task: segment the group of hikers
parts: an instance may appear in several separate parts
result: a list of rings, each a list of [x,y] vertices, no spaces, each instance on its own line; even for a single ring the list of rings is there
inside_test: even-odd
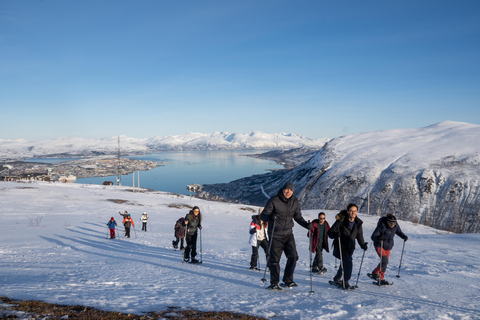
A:
[[[130,231],[131,227],[134,227],[134,223],[132,218],[130,214],[126,211],[123,212],[125,213],[118,212],[121,217],[122,215],[123,219],[122,224],[124,225],[125,235],[128,238],[130,238]],[[115,221],[114,217],[110,217],[112,218],[107,222],[107,226],[110,232],[110,239],[114,239],[115,237],[115,227],[117,226],[117,222]],[[149,218],[146,212],[144,212],[140,218],[142,222],[142,231],[147,231],[147,222]]]
[[[259,210],[259,214],[252,216],[252,221],[250,225],[250,242],[252,250],[250,269],[257,269],[258,249],[262,247],[266,255],[267,266],[270,271],[270,285],[266,289],[273,290],[280,290],[280,259],[283,252],[287,259],[282,281],[282,287],[296,287],[293,276],[298,257],[293,231],[294,221],[308,230],[310,252],[315,253],[315,257],[311,266],[311,272],[322,274],[327,271],[323,264],[323,249],[329,253],[328,238],[333,239],[333,256],[342,261],[332,282],[346,289],[351,287],[349,283],[352,274],[353,264],[352,256],[357,242],[365,252],[368,247],[363,236],[363,221],[357,217],[358,207],[353,203],[348,205],[346,209],[337,214],[335,223],[330,227],[323,212],[318,213],[318,218],[309,223],[303,218],[298,199],[293,195],[294,187],[293,183],[287,182],[278,192],[275,196],[271,197],[264,208]],[[394,236],[397,235],[407,242],[408,237],[403,233],[393,213],[379,219],[371,238],[381,263],[368,275],[378,281],[379,285],[386,285],[385,275],[391,250],[394,244]]]
[[[309,252],[316,254],[311,265],[311,273],[325,274],[327,270],[323,263],[323,250],[329,252],[328,238],[333,239],[333,256],[341,262],[336,274],[331,282],[346,289],[352,287],[349,283],[352,274],[353,264],[353,255],[357,241],[361,249],[366,251],[368,247],[363,235],[363,221],[357,217],[359,207],[351,202],[346,209],[337,214],[335,223],[331,226],[326,220],[325,212],[320,212],[317,219],[311,222],[304,220],[298,199],[293,195],[294,189],[294,183],[287,182],[278,192],[275,196],[271,197],[264,208],[260,208],[258,214],[252,216],[249,242],[252,247],[252,253],[250,261],[250,269],[260,270],[258,264],[260,247],[264,250],[268,268],[270,272],[270,284],[266,289],[273,290],[282,290],[281,286],[287,287],[296,287],[293,277],[296,263],[299,258],[293,233],[294,221],[308,230],[307,235],[309,239]],[[394,214],[389,214],[380,218],[371,237],[377,254],[381,260],[378,266],[368,275],[378,281],[379,286],[389,284],[385,279],[385,275],[391,251],[394,245],[394,236],[397,235],[405,241],[409,238],[403,233]],[[183,262],[202,263],[197,258],[197,244],[198,234],[201,229],[202,215],[198,206],[194,206],[186,216],[178,219],[175,224],[174,231],[175,240],[171,241],[174,248],[183,250]],[[126,210],[122,215],[125,229],[125,236],[130,238],[130,228],[135,225],[130,215]],[[280,259],[283,252],[287,259],[281,285],[280,287]],[[115,229],[116,223],[113,217],[107,224],[110,230],[110,237],[115,239]],[[142,224],[142,230],[147,231],[148,214],[143,213],[141,218]]]

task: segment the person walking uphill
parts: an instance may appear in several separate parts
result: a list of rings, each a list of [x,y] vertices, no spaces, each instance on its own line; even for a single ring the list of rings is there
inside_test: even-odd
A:
[[[147,231],[147,221],[149,218],[146,212],[144,212],[141,217],[140,219],[142,222],[142,231]]]
[[[268,223],[269,222],[265,223],[260,219],[260,215],[264,208],[259,208],[259,215],[252,215],[252,221],[250,224],[250,232],[249,242],[252,247],[252,252],[250,264],[250,269],[255,270],[261,270],[257,267],[258,257],[259,257],[258,250],[259,247],[262,247],[266,255],[266,261],[270,260],[269,259],[268,246],[268,232],[267,234]]]
[[[390,252],[394,245],[394,236],[397,235],[407,242],[408,238],[403,232],[398,224],[396,218],[393,214],[389,214],[385,217],[381,217],[379,220],[376,228],[372,234],[371,238],[374,242],[375,249],[381,261],[369,276],[379,281],[379,285],[388,285],[389,283],[385,279],[385,273],[389,260]]]
[[[328,236],[332,239],[334,239],[334,249],[333,254],[336,258],[341,259],[342,263],[333,279],[338,285],[345,288],[349,288],[350,286],[348,282],[351,277],[353,266],[353,261],[352,257],[355,249],[355,239],[363,250],[367,250],[367,244],[364,240],[363,233],[363,221],[357,217],[358,211],[358,207],[354,204],[349,204],[347,208],[347,214],[344,216],[340,216],[333,225],[328,232]]]
[[[125,227],[126,237],[130,238],[130,230],[131,226],[134,226],[133,220],[132,219],[130,215],[131,214],[127,214],[123,221],[124,227]]]
[[[324,212],[320,212],[318,215],[318,219],[312,220],[312,232],[307,232],[307,237],[312,237],[311,251],[316,254],[312,266],[312,272],[320,274],[324,274],[327,270],[323,264],[323,252],[324,248],[329,253],[328,238],[327,234],[330,228],[330,226],[326,220],[326,216]]]
[[[108,227],[110,231],[110,239],[116,238],[115,237],[115,226],[117,226],[117,224],[115,220],[114,221],[114,217],[111,217],[111,219],[107,224]]]
[[[185,232],[184,221],[184,217],[180,217],[176,222],[174,228],[174,234],[175,240],[172,241],[172,245],[177,250],[179,241],[181,242],[180,246],[180,250],[184,250],[184,242]]]
[[[186,216],[184,222],[186,229],[186,247],[184,253],[184,262],[199,263],[199,261],[195,258],[197,254],[196,245],[197,243],[198,229],[202,229],[201,223],[202,217],[199,207],[195,206]],[[191,260],[189,259],[191,255]]]
[[[287,258],[287,261],[283,278],[284,286],[291,287],[298,286],[293,280],[294,269],[299,256],[296,249],[295,239],[293,233],[294,220],[303,227],[309,230],[311,229],[311,224],[303,219],[298,199],[293,195],[294,187],[293,183],[287,182],[278,192],[278,193],[269,200],[261,214],[261,218],[264,222],[268,222],[268,236],[271,242],[271,250],[269,254],[270,282],[269,290],[282,290],[278,284],[280,275],[280,259],[283,252]]]

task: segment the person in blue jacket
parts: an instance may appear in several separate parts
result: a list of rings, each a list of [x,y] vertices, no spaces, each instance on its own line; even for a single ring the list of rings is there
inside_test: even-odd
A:
[[[115,226],[117,226],[117,224],[115,220],[114,221],[114,217],[111,217],[111,219],[107,224],[108,227],[110,231],[110,237],[111,239],[115,238]]]
[[[389,214],[385,217],[381,217],[378,222],[377,226],[372,235],[371,238],[374,242],[374,245],[377,253],[381,260],[381,261],[371,274],[371,277],[375,279],[380,280],[380,284],[389,284],[385,279],[385,273],[389,260],[390,252],[394,245],[394,236],[397,235],[407,242],[408,238],[403,232],[398,224],[396,218],[393,214]]]

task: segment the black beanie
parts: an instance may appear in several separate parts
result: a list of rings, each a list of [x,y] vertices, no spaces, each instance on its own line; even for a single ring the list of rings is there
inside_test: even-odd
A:
[[[294,184],[290,182],[289,182],[285,183],[285,184],[283,188],[283,190],[288,189],[292,191],[294,191]]]
[[[387,222],[392,223],[397,223],[397,221],[396,217],[392,214],[388,214],[387,217]]]

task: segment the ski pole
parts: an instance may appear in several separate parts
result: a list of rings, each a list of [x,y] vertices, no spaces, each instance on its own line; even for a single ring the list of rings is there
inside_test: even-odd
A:
[[[135,237],[136,239],[137,237],[136,230],[134,226],[133,226]]]
[[[267,259],[263,278],[260,280],[263,282],[267,281],[266,278],[266,274],[267,268],[269,265],[269,263],[271,255],[271,250],[273,239],[275,228],[275,226],[276,220],[274,220],[272,231],[272,235],[270,239],[269,238],[270,243],[269,244],[268,259]]]
[[[339,245],[340,257],[340,267],[342,270],[342,284],[344,290],[345,288],[345,282],[344,275],[343,258],[341,244],[340,235],[338,238]]]
[[[400,278],[400,270],[402,262],[403,256],[405,245],[406,240],[405,242],[404,240],[402,251],[400,262],[398,273],[399,274],[395,277]]]
[[[312,265],[312,255],[313,237],[313,233],[310,229],[309,238],[309,248],[310,270],[310,280],[311,288],[310,293],[314,293],[313,288],[313,283],[312,276],[313,278]]]
[[[108,225],[107,227],[107,232],[106,239],[108,239],[109,229]]]
[[[358,288],[358,284],[359,278],[361,271],[361,270],[363,263],[366,249],[365,251],[364,249],[361,262],[359,270],[357,277],[357,279],[356,283],[355,288]]]
[[[382,262],[383,246],[383,240],[381,240],[381,244],[380,249],[381,247],[380,254],[380,275],[377,280],[378,281],[378,285],[380,285],[382,270]]]
[[[200,263],[203,263],[202,246],[202,229],[200,229]]]

